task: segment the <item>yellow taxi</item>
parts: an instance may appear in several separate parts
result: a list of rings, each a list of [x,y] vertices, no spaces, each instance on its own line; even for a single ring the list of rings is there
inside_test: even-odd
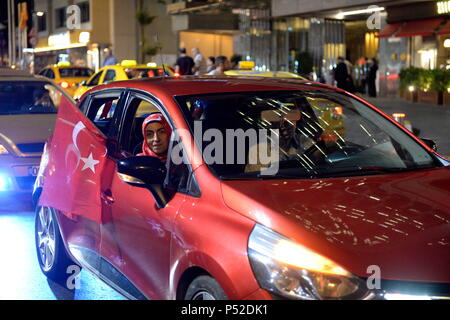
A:
[[[162,76],[173,76],[173,73],[168,66],[164,67],[155,63],[139,64],[134,60],[125,60],[116,65],[105,66],[93,75],[86,81],[80,84],[73,97],[75,100],[79,100],[84,93],[93,87],[102,84],[114,81],[119,81],[140,78],[150,78]]]
[[[253,61],[239,61],[238,69],[225,71],[225,75],[232,76],[247,76],[266,77],[293,78],[301,80],[307,80],[307,79],[297,74],[285,71],[257,71],[253,69],[255,69],[255,65]]]
[[[94,72],[93,70],[87,67],[74,66],[67,62],[61,62],[55,65],[50,65],[42,69],[38,74],[47,78],[51,79],[55,82],[71,96],[73,96],[79,84],[84,81],[90,78]]]

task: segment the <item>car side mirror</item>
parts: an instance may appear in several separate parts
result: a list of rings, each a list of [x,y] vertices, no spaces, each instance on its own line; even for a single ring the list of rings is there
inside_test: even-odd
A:
[[[421,140],[430,148],[435,151],[437,151],[437,145],[435,141],[430,139],[426,139],[422,138]]]
[[[87,82],[86,80],[82,80],[84,81],[80,82],[79,87],[84,86],[86,86]]]
[[[166,175],[166,168],[164,163],[156,157],[144,156],[138,156],[122,159],[117,162],[117,167],[120,179],[130,185],[137,187],[145,188],[149,190],[155,198],[158,208],[164,208],[168,201],[168,197],[163,189],[163,185]]]

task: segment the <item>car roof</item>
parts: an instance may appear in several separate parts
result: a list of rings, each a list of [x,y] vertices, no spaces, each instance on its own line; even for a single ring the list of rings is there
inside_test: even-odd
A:
[[[228,76],[185,76],[181,77],[166,77],[130,80],[113,82],[95,87],[91,92],[109,88],[131,88],[143,90],[150,92],[157,92],[174,96],[230,92],[258,91],[309,90],[342,91],[334,87],[300,79],[252,77]]]

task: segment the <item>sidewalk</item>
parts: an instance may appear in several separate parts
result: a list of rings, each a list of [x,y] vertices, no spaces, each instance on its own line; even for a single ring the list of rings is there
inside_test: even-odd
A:
[[[406,119],[410,121],[414,127],[420,129],[419,137],[431,139],[437,143],[438,151],[441,155],[448,156],[450,155],[450,106],[438,105],[419,103],[412,103],[400,98],[395,99],[391,98],[372,98],[365,96],[363,98],[384,112],[392,116],[393,113],[400,112],[406,114]]]

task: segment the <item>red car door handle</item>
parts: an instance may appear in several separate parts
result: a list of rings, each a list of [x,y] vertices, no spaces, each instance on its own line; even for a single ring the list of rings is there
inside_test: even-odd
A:
[[[101,193],[101,199],[107,204],[113,204],[115,201],[114,196],[113,198],[111,190],[106,190]]]

